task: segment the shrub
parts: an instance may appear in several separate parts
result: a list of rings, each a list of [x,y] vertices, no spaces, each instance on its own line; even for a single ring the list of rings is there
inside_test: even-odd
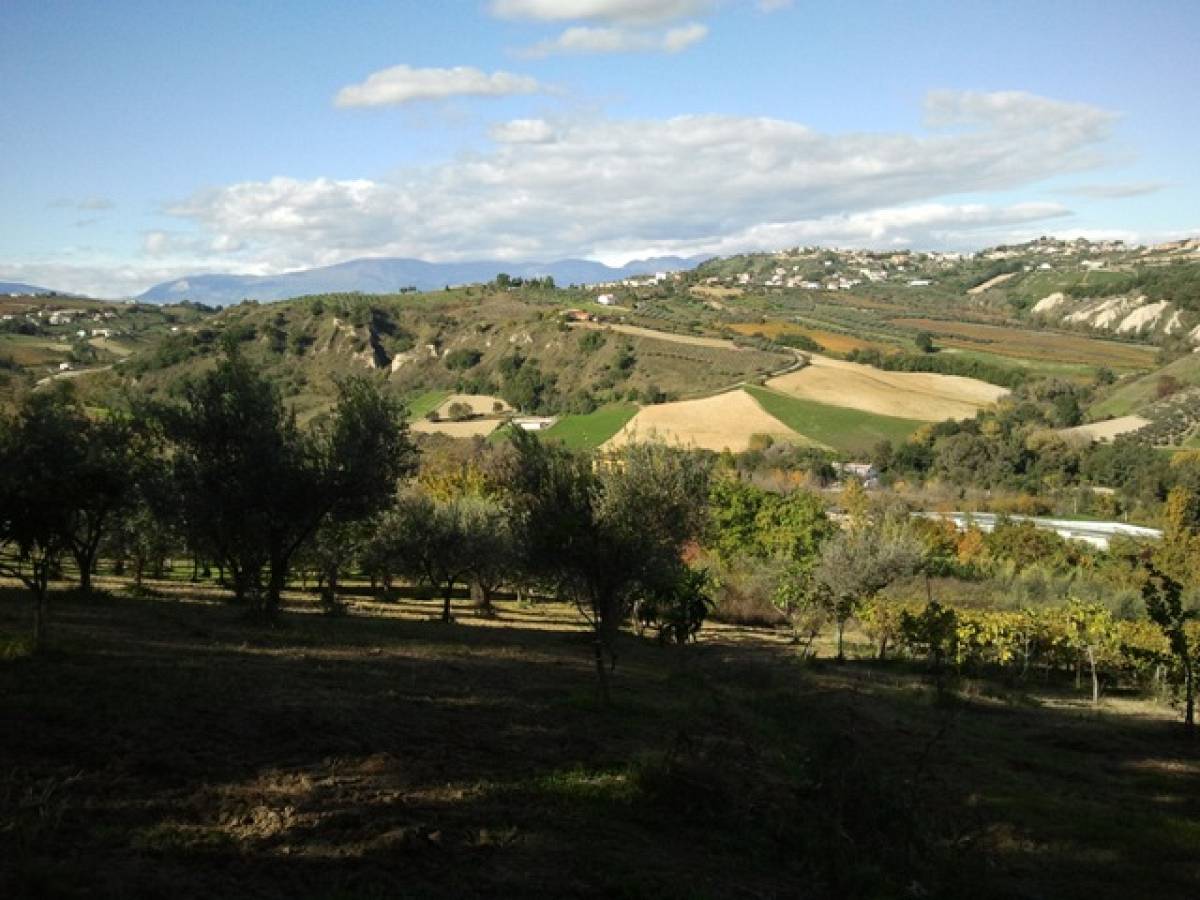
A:
[[[444,362],[447,368],[456,371],[462,371],[472,368],[478,364],[482,358],[482,352],[472,348],[460,348],[447,353],[444,358]]]

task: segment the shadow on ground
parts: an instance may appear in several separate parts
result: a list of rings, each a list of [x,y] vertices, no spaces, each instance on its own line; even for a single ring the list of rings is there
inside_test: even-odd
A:
[[[502,606],[500,622],[442,624],[375,605],[339,619],[291,611],[274,629],[249,625],[235,608],[214,603],[112,599],[56,602],[55,650],[44,657],[0,661],[0,896],[293,897],[499,896],[740,897],[866,896],[1195,897],[1200,886],[1200,752],[1164,719],[1045,704],[999,689],[941,703],[914,672],[870,664],[801,666],[779,642],[713,637],[683,653],[629,637],[622,648],[612,708],[598,704],[587,639],[568,608]],[[29,604],[10,590],[0,595],[0,637],[26,628]]]

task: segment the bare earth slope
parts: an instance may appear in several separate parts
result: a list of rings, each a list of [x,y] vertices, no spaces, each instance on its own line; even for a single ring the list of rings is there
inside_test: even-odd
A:
[[[814,354],[808,367],[767,381],[770,387],[797,397],[889,416],[929,421],[968,418],[1007,394],[1007,390],[975,379],[931,373],[890,372]]]

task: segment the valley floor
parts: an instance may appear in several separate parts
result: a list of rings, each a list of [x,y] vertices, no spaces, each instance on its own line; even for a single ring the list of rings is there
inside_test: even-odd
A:
[[[113,593],[91,602],[55,597],[54,650],[38,659],[19,652],[31,605],[14,587],[0,588],[0,896],[243,897],[542,896],[699,897],[1196,897],[1200,887],[1200,742],[1186,739],[1167,712],[1135,698],[1113,697],[1095,712],[1067,689],[966,682],[940,702],[922,674],[901,663],[802,664],[779,632],[713,626],[683,652],[628,635],[620,649],[611,708],[598,703],[587,632],[570,606],[500,603],[496,618],[481,618],[464,604],[454,625],[436,623],[434,604],[353,599],[349,616],[322,617],[299,596],[275,627],[254,626],[212,594],[162,582],[156,599],[132,599],[107,581]]]

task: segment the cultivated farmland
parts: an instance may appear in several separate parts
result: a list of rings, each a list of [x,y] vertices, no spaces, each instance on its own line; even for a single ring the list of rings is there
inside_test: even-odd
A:
[[[882,371],[869,366],[813,355],[809,367],[769,380],[767,385],[790,396],[892,417],[928,421],[968,418],[1005,395],[1007,390],[975,379],[937,374]]]
[[[752,435],[763,434],[799,441],[803,440],[790,429],[770,415],[743,390],[734,390],[708,398],[655,405],[643,408],[608,442],[607,446],[619,446],[633,440],[647,440],[655,438],[668,442],[717,451],[728,450],[737,452],[747,449]]]
[[[915,420],[891,417],[799,398],[770,389],[752,386],[745,389],[766,412],[815,444],[852,454],[862,454],[870,451],[881,441],[902,442],[924,423]]]
[[[1156,350],[1152,347],[1097,339],[1075,334],[956,321],[948,321],[926,318],[896,318],[892,324],[903,328],[932,333],[942,345],[971,350],[979,350],[1014,358],[1076,363],[1126,370],[1151,369],[1154,365]]]

